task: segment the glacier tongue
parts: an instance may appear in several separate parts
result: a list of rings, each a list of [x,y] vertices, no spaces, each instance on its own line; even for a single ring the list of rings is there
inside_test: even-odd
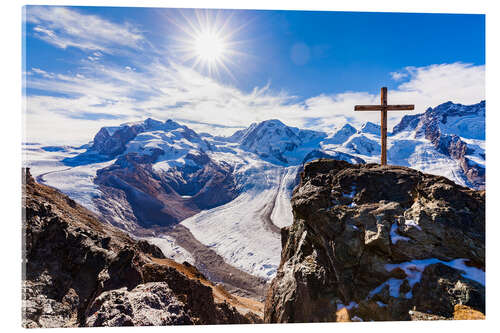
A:
[[[235,171],[246,185],[241,194],[234,200],[224,205],[208,210],[203,211],[181,222],[200,242],[216,251],[220,255],[230,264],[249,273],[269,280],[273,278],[279,265],[281,249],[281,236],[278,228],[291,225],[293,219],[290,201],[291,190],[295,183],[296,176],[299,166],[283,167],[264,162],[253,161],[247,156],[247,164],[242,164],[240,168]],[[246,155],[242,152],[242,156]]]
[[[30,144],[23,150],[24,158],[23,163],[25,167],[29,167],[32,175],[36,178],[37,182],[54,187],[66,194],[82,205],[96,213],[99,213],[93,202],[93,198],[103,195],[93,181],[96,175],[96,171],[111,164],[115,161],[113,160],[102,162],[85,164],[77,166],[70,166],[66,165],[61,161],[73,157],[83,153],[83,149],[76,147],[60,147],[60,149],[50,149],[39,144]]]
[[[210,210],[201,212],[187,219],[182,222],[200,242],[216,251],[230,264],[251,274],[269,279],[273,277],[276,272],[280,260],[281,246],[280,235],[267,230],[260,217],[261,211],[275,195],[274,191],[268,190],[258,193],[244,193],[234,200],[227,204]]]

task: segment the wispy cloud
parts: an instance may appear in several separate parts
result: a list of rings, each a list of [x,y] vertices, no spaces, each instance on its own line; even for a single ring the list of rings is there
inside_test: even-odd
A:
[[[34,73],[38,74],[45,78],[54,78],[55,76],[55,74],[46,72],[47,71],[42,70],[38,68],[32,68],[30,73],[29,74],[30,76],[33,72]]]
[[[98,51],[109,53],[114,53],[114,46],[134,48],[140,48],[144,38],[140,31],[135,27],[130,24],[117,24],[94,15],[83,14],[76,10],[62,7],[40,6],[29,7],[27,10],[26,21],[34,24],[33,32],[36,37],[59,48],[75,47],[83,50]]]
[[[244,127],[253,122],[274,118],[278,118],[290,125],[330,131],[346,122],[359,126],[366,121],[379,121],[379,114],[375,112],[353,112],[354,104],[377,104],[380,99],[379,95],[365,92],[347,92],[331,95],[321,95],[300,101],[284,92],[274,92],[269,85],[257,87],[248,94],[204,76],[192,69],[173,63],[164,64],[157,62],[137,69],[90,64],[85,72],[69,75],[51,73],[38,69],[32,69],[28,81],[28,86],[49,92],[64,93],[66,97],[42,96],[28,96],[28,132],[39,140],[43,136],[62,141],[71,139],[82,142],[88,141],[101,126],[152,117],[164,120],[170,118],[190,123],[193,128],[199,130],[216,129],[219,133],[228,134],[236,127]],[[466,104],[472,104],[484,99],[484,66],[474,66],[469,64],[456,63],[419,67],[409,67],[404,69],[408,79],[397,88],[389,92],[389,103],[413,103],[417,106],[414,112],[390,112],[389,126],[393,126],[405,114],[425,111],[427,107],[438,105],[449,100]],[[57,130],[58,126],[65,128],[75,126],[82,129],[73,133]],[[46,126],[39,127],[41,121],[46,121]],[[86,121],[82,120],[82,114],[88,115]],[[227,125],[227,131],[222,127],[215,125]]]
[[[406,67],[405,70],[409,77],[408,81],[401,84],[397,89],[401,92],[400,98],[423,96],[431,105],[436,103],[444,98],[448,100],[457,101],[465,103],[472,103],[478,99],[484,99],[485,93],[485,65],[477,66],[458,62],[450,64],[437,64],[421,67]]]

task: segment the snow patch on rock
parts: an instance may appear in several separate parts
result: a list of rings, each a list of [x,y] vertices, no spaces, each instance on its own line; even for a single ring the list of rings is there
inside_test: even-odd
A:
[[[393,223],[391,227],[390,234],[392,244],[396,244],[399,241],[409,241],[410,239],[410,238],[403,236],[399,235],[398,232],[398,225],[397,223]]]

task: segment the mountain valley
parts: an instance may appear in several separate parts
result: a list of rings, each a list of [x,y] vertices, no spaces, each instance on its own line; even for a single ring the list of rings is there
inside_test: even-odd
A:
[[[45,146],[34,143],[24,143],[25,162],[38,182],[57,188],[110,224],[127,232],[135,238],[147,240],[160,248],[165,256],[180,263],[188,261],[213,281],[221,283],[234,292],[263,300],[265,287],[276,275],[280,263],[282,243],[280,229],[292,225],[293,219],[291,203],[292,190],[297,186],[305,163],[322,157],[356,163],[378,163],[380,151],[380,126],[368,122],[358,129],[346,123],[331,133],[289,127],[277,119],[256,123],[227,137],[213,136],[207,133],[198,133],[170,119],[165,122],[149,119],[141,122],[129,123],[114,127],[103,127],[90,143],[80,147],[60,146]],[[404,117],[388,136],[388,163],[413,168],[423,172],[443,176],[460,185],[484,190],[485,167],[484,101],[474,105],[466,106],[449,102],[429,109],[424,113]],[[205,260],[234,273],[232,282]]]

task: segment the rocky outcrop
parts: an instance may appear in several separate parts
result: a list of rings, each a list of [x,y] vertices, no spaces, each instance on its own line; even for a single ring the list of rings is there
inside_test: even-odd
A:
[[[335,152],[329,154],[319,150],[313,150],[305,156],[302,162],[302,164],[304,164],[310,161],[321,158],[333,159],[338,160],[342,160],[353,163],[358,164],[362,163],[366,163],[366,161],[356,156],[349,154],[335,151]]]
[[[485,193],[460,186],[443,177],[428,175],[406,167],[384,166],[375,164],[353,165],[343,161],[321,159],[305,165],[300,184],[293,192],[292,203],[294,218],[293,225],[282,229],[282,257],[278,272],[268,292],[265,308],[265,322],[311,322],[349,320],[408,320],[426,317],[411,315],[422,312],[430,318],[452,318],[456,304],[466,306],[484,313],[485,227]]]
[[[164,259],[160,249],[143,241],[136,241],[120,230],[101,222],[90,212],[65,195],[52,188],[36,183],[27,170],[23,170],[23,181],[23,327],[59,327],[186,324],[248,323],[258,321],[258,316],[242,315],[231,304],[231,296],[214,298],[214,289],[220,294],[220,288],[207,280],[191,265],[187,271],[182,264],[174,267],[168,259]]]

